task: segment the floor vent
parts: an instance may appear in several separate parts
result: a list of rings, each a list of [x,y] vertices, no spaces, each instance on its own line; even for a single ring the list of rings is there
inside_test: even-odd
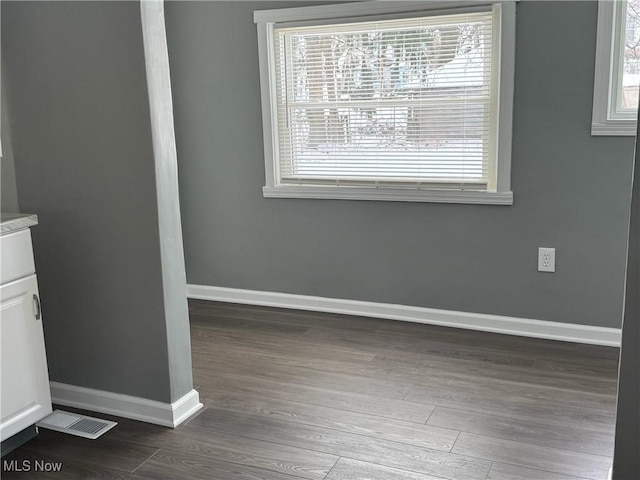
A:
[[[91,439],[96,439],[118,424],[115,422],[109,421],[63,411],[56,410],[36,424],[37,427],[48,429],[69,434]]]

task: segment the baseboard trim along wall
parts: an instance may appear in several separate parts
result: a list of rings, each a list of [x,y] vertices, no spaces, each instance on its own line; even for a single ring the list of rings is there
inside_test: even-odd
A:
[[[291,294],[199,285],[187,285],[188,298],[196,299],[314,311],[380,318],[460,328],[512,335],[598,345],[619,347],[621,340],[621,329],[555,322],[495,315],[463,312],[402,305],[339,299]]]
[[[201,408],[202,404],[199,400],[199,393],[194,389],[173,403],[165,403],[137,397],[60,383],[51,381],[50,385],[52,402],[59,405],[73,407],[95,412],[103,413],[173,428],[179,425]]]

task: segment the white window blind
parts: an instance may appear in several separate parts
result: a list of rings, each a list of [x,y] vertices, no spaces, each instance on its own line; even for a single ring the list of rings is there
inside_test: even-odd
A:
[[[634,117],[638,108],[640,77],[640,0],[626,0],[621,11],[621,23],[624,29],[624,35],[620,35],[622,44],[619,51],[620,60],[618,63],[617,107],[621,110],[629,110]]]
[[[640,0],[598,1],[598,14],[592,126],[592,135],[622,135],[635,136],[637,120],[640,78]]]
[[[496,165],[496,89],[493,84],[496,53],[493,49],[493,14],[489,11],[426,16],[414,18],[312,26],[274,26],[273,33],[276,101],[277,151],[276,171],[280,184],[351,185],[374,185],[378,187],[488,190],[494,182]]]

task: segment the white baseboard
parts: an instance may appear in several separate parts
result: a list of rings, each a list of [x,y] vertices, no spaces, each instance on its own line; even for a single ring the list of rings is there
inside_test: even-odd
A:
[[[142,398],[55,382],[50,382],[52,403],[60,405],[73,407],[95,412],[105,413],[126,418],[169,427],[175,427],[179,425],[202,407],[199,398],[199,393],[194,389],[173,403],[165,403]]]
[[[529,337],[598,345],[619,347],[621,342],[621,329],[528,319],[495,315],[463,312],[402,305],[329,298],[311,296],[198,285],[187,285],[188,298],[235,303],[344,314],[404,321]]]

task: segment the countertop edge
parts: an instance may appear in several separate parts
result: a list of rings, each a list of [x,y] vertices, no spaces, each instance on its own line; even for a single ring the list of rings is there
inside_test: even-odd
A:
[[[0,235],[5,235],[34,226],[38,224],[38,218],[36,214],[1,213],[0,216]]]

